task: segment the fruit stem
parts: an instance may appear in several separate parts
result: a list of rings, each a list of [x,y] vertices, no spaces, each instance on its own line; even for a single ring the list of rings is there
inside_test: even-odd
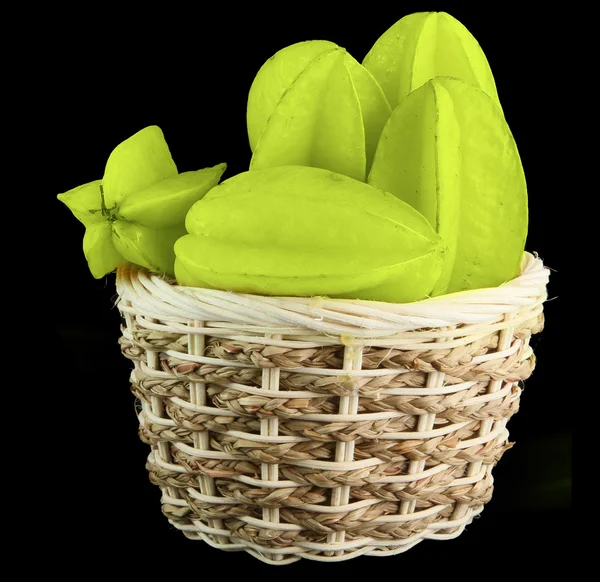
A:
[[[111,211],[116,210],[117,206],[116,202],[113,207],[109,209],[106,207],[103,187],[104,186],[100,185],[101,207],[101,215],[107,217],[108,220],[113,222],[117,220],[117,217]]]

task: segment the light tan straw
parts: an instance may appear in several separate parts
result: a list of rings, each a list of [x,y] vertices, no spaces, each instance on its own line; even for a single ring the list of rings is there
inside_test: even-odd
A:
[[[118,305],[124,320],[120,342],[123,354],[134,362],[132,389],[139,402],[140,437],[152,446],[147,465],[151,480],[162,489],[162,508],[169,521],[189,538],[201,540],[221,550],[243,550],[270,564],[287,564],[301,559],[340,561],[366,554],[380,556],[402,553],[423,539],[448,539],[458,536],[492,497],[492,469],[509,447],[506,423],[518,409],[522,381],[529,377],[536,362],[528,340],[542,329],[549,271],[538,258],[526,252],[520,277],[500,287],[454,294],[403,305],[322,298],[277,298],[184,287],[134,267],[120,267],[117,277]]]

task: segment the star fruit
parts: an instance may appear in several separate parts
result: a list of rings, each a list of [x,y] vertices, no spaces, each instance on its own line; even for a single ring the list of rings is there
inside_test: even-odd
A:
[[[525,247],[528,230],[528,200],[526,179],[517,146],[502,112],[491,97],[475,86],[455,78],[439,77],[429,81],[406,97],[396,108],[383,131],[368,180],[369,184],[393,194],[422,213],[448,246],[447,258],[433,295],[498,286],[518,275]]]
[[[327,169],[364,182],[370,168],[380,134],[391,112],[387,99],[373,76],[344,49],[329,41],[308,41],[295,44],[280,50],[261,67],[249,92],[247,110],[248,135],[253,154],[250,169],[256,170],[288,165],[298,165]]]
[[[393,195],[354,179],[322,169],[303,166],[282,166],[274,168],[248,171],[223,182],[192,207],[186,217],[187,234],[175,243],[175,275],[180,285],[280,296],[321,296],[394,302],[412,302],[428,297],[442,272],[446,253],[445,243],[422,214]]]
[[[408,15],[399,20],[380,37],[363,60],[363,65],[377,80],[393,109],[409,94],[433,78],[443,76],[459,78],[478,87],[485,92],[500,106],[495,81],[486,56],[477,41],[468,29],[459,21],[445,12],[421,12]]]
[[[58,199],[63,202],[86,228],[82,247],[92,275],[99,279],[124,264],[133,263],[160,274],[174,275],[174,247],[175,240],[186,234],[184,222],[189,208],[218,183],[226,168],[226,164],[179,174],[161,130],[158,126],[150,126],[140,131],[116,147],[108,159],[103,179],[94,181],[58,195]]]

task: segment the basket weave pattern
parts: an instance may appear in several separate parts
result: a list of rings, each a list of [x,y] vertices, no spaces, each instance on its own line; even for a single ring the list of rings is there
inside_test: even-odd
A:
[[[510,445],[505,424],[518,409],[522,383],[532,372],[535,360],[529,338],[542,329],[548,271],[539,259],[526,253],[521,276],[501,287],[440,297],[409,305],[400,305],[319,298],[275,298],[182,287],[132,267],[122,267],[117,275],[118,305],[124,320],[120,342],[123,354],[134,362],[132,389],[139,402],[140,437],[152,447],[147,464],[151,481],[162,489],[162,510],[171,523],[191,539],[200,539],[223,550],[244,550],[267,563],[286,564],[304,558],[336,562],[360,555],[388,555],[402,552],[424,539],[447,539],[459,535],[491,498],[493,486],[492,469]]]

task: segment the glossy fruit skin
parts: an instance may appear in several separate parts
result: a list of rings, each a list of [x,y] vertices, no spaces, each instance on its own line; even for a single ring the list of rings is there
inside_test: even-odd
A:
[[[321,295],[393,302],[412,302],[428,296],[439,278],[445,257],[445,245],[422,215],[390,194],[348,177],[321,169],[297,166],[286,166],[243,173],[223,182],[192,207],[186,218],[188,234],[175,243],[175,274],[179,283],[186,286],[211,287],[239,292],[286,296],[310,296]]]
[[[445,12],[419,12],[405,16],[388,29],[375,43],[363,61],[363,66],[371,72],[382,88],[393,110],[407,96],[432,78],[443,76],[459,78],[478,87],[485,92],[500,106],[496,85],[488,60],[476,39],[462,23]]]
[[[449,247],[448,260],[433,294],[441,294],[500,285],[518,275],[524,251],[528,228],[528,207],[527,186],[517,146],[501,111],[492,98],[476,87],[459,79],[440,77],[429,81],[404,99],[394,111],[383,131],[368,182],[392,193],[424,214]]]
[[[247,124],[250,147],[253,152],[274,110],[284,94],[308,65],[323,53],[339,48],[335,43],[321,40],[315,40],[296,43],[279,51],[266,61],[257,74],[253,82],[248,96],[247,109]]]
[[[83,244],[84,253],[92,275],[99,279],[124,264],[133,263],[160,274],[174,275],[174,257],[173,245],[178,238],[185,234],[184,220],[189,208],[217,183],[227,166],[223,164],[194,172],[178,173],[161,130],[155,125],[142,130],[115,148],[108,159],[103,179],[73,189],[57,196],[86,227]]]
[[[255,78],[249,94],[247,111],[248,131],[251,148],[253,152],[250,169],[262,169],[285,165],[302,165],[323,168],[364,181],[371,165],[379,135],[391,111],[383,92],[371,74],[342,48],[327,41],[310,41],[296,44],[281,50],[265,63]]]

